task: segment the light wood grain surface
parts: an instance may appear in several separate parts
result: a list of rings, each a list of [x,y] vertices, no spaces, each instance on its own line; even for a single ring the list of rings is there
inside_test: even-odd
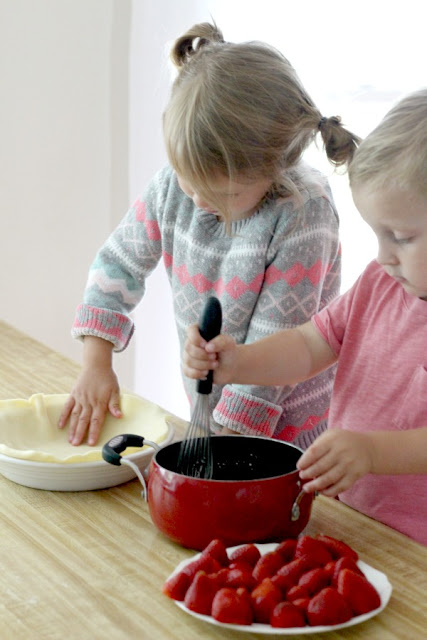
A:
[[[157,531],[151,522],[148,507],[141,498],[139,481],[135,480],[117,487],[100,491],[67,493],[36,490],[16,484],[0,475],[0,639],[5,640],[61,640],[65,639],[158,640],[262,640],[273,636],[221,629],[190,617],[162,594],[161,588],[164,581],[178,563],[194,553],[174,544]],[[394,589],[389,605],[381,614],[363,624],[326,634],[294,635],[293,639],[335,640],[351,638],[363,640],[425,640],[427,636],[427,548],[333,500],[317,497],[306,533],[321,532],[338,537],[355,547],[364,561],[387,574]],[[79,370],[78,365],[5,324],[0,323],[0,399],[26,398],[35,393],[61,393],[69,391]]]

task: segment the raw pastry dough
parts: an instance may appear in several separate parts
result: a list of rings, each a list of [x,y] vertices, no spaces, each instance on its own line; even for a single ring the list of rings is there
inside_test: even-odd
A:
[[[130,394],[122,394],[121,399],[122,419],[117,419],[108,414],[102,429],[99,444],[95,446],[84,444],[73,446],[68,441],[68,428],[60,429],[56,426],[68,394],[56,394],[50,395],[36,394],[27,399],[17,399],[0,401],[0,453],[10,457],[42,462],[63,463],[81,463],[102,460],[102,445],[114,436],[123,433],[136,434],[155,442],[161,443],[168,435],[168,419],[172,422],[177,419],[158,406],[138,396]],[[128,455],[142,450],[137,448],[129,448],[121,455]]]

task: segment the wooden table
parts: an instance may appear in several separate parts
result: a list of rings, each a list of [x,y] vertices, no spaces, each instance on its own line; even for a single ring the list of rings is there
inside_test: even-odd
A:
[[[0,637],[4,640],[95,640],[99,639],[124,640],[230,640],[271,638],[265,634],[244,633],[215,627],[189,616],[161,593],[163,581],[178,563],[193,554],[167,539],[153,527],[146,504],[141,499],[139,482],[135,480],[114,488],[100,491],[67,493],[36,490],[16,484],[0,476],[1,549],[0,554]],[[335,640],[351,638],[363,640],[424,640],[427,636],[427,548],[331,499],[318,497],[314,503],[311,519],[306,531],[311,534],[321,532],[341,538],[356,548],[364,561],[386,573],[393,586],[392,597],[386,609],[376,617],[360,625],[326,634],[312,634],[313,640]],[[78,365],[27,336],[0,322],[0,399],[27,397],[36,392],[60,393],[69,391],[79,370]],[[306,635],[298,634],[291,637],[302,640]]]

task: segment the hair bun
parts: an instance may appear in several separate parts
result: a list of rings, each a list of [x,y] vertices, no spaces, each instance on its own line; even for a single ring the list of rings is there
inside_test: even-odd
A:
[[[217,28],[215,24],[205,23],[201,23],[193,26],[188,31],[175,41],[171,53],[172,62],[178,67],[182,67],[194,55],[202,48],[207,45],[214,42],[220,43],[224,41],[222,32]]]

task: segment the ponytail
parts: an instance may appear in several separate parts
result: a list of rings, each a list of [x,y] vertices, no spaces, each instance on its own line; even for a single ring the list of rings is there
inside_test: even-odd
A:
[[[214,43],[224,43],[223,33],[217,28],[215,24],[201,23],[193,26],[188,31],[175,41],[174,45],[170,54],[171,59],[173,63],[178,69],[185,65],[188,60],[197,53],[206,45]]]
[[[361,140],[360,138],[346,129],[342,124],[340,116],[334,116],[329,118],[323,117],[319,120],[317,127],[323,139],[325,151],[330,162],[337,167],[344,165],[349,165]]]

